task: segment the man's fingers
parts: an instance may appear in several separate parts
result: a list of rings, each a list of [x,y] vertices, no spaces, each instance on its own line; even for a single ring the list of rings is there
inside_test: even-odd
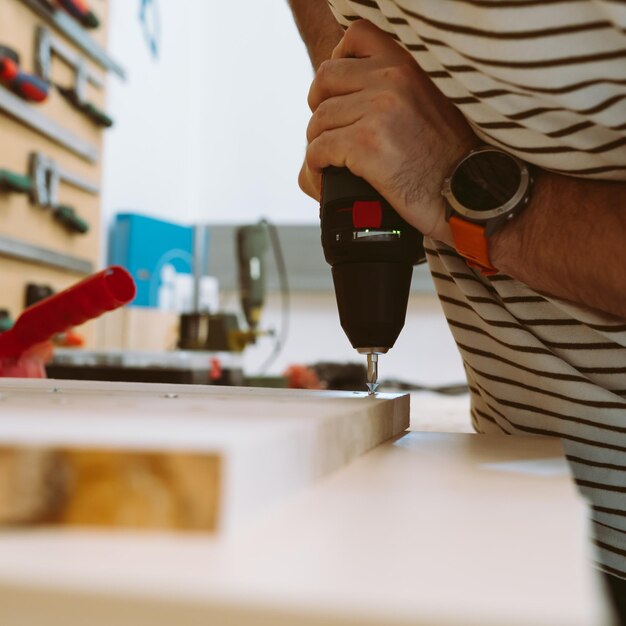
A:
[[[315,111],[321,102],[331,97],[350,94],[366,88],[371,85],[372,71],[391,65],[400,65],[407,64],[414,67],[415,62],[408,52],[399,45],[386,33],[365,20],[361,20],[352,24],[345,33],[344,37],[333,52],[332,58],[321,64],[309,91],[308,100],[310,110]]]
[[[313,174],[304,161],[299,174],[298,182],[302,191],[314,199],[319,201],[321,197],[321,174]]]
[[[310,109],[314,112],[322,101],[334,96],[345,95],[359,91],[365,86],[364,79],[366,68],[360,67],[365,61],[357,59],[339,59],[331,61],[326,61],[321,64],[311,85],[308,96],[308,102]]]
[[[317,108],[310,120],[308,125],[306,134],[308,144],[324,132],[330,130],[347,126],[355,123],[362,118],[365,112],[363,100],[357,93],[339,97],[332,97],[322,102]]]
[[[396,43],[389,34],[383,31],[368,21],[362,19],[354,22],[347,28],[342,38],[332,52],[331,59],[348,58],[350,57],[361,58],[369,57],[375,54],[380,54],[397,49],[401,50],[400,46]]]
[[[342,167],[348,167],[356,176],[363,176],[363,172],[357,171],[359,164],[355,162],[353,156],[355,152],[366,148],[366,133],[361,130],[360,124],[326,131],[310,142],[307,148],[305,160],[307,166],[314,175],[319,175],[325,167],[331,166]]]

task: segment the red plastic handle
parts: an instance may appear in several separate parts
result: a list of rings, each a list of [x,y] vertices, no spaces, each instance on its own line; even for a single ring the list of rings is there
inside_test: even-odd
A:
[[[13,80],[19,73],[19,69],[16,62],[8,57],[0,57],[0,80],[5,82],[9,82]]]
[[[13,60],[7,57],[0,58],[0,81],[5,83],[19,95],[24,99],[35,102],[42,102],[47,99],[49,92],[49,86],[47,82],[37,76],[23,72],[19,68]]]
[[[36,344],[49,339],[56,334],[95,318],[106,312],[111,311],[129,302],[135,297],[136,289],[132,276],[122,267],[113,266],[91,276],[71,287],[55,295],[38,302],[25,310],[10,330],[0,334],[0,357],[16,357]]]
[[[89,7],[85,1],[81,0],[57,0],[58,4],[75,18],[80,19],[84,17],[90,11]]]
[[[37,76],[20,72],[10,84],[11,88],[23,98],[30,101],[37,102],[42,102],[46,100],[49,94],[49,85]]]

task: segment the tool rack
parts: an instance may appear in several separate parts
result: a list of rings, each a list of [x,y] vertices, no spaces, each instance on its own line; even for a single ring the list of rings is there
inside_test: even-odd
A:
[[[19,56],[20,70],[46,80],[50,85],[49,95],[43,103],[27,102],[5,85],[0,84],[0,306],[17,318],[23,307],[25,283],[47,283],[55,290],[63,289],[98,268],[101,261],[100,197],[101,155],[105,126],[97,123],[80,105],[89,105],[97,111],[104,112],[108,75],[113,74],[115,80],[125,79],[125,71],[106,53],[108,0],[88,0],[100,21],[100,28],[87,30],[50,0],[0,0],[0,44],[14,50]],[[60,94],[62,88],[74,90],[81,101],[74,104]],[[93,340],[93,329],[86,329],[87,344]]]

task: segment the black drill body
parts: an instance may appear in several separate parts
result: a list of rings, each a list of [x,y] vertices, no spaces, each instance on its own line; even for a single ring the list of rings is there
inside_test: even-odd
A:
[[[385,352],[393,346],[404,325],[413,266],[425,260],[422,234],[404,220],[376,190],[363,179],[355,176],[346,168],[329,167],[324,170],[320,213],[323,249],[326,260],[331,266],[341,325],[352,345],[356,350]]]

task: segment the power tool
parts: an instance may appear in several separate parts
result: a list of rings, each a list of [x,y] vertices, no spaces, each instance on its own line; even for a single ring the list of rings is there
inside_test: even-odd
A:
[[[323,171],[320,213],[322,244],[326,261],[331,265],[340,323],[352,345],[359,353],[367,355],[367,386],[370,397],[375,395],[378,385],[378,357],[392,348],[404,325],[412,275],[413,266],[426,260],[421,233],[407,223],[371,185],[345,168],[329,167]]]
[[[180,320],[178,348],[185,350],[201,350],[218,352],[242,352],[249,344],[254,344],[259,336],[270,333],[258,329],[266,292],[266,280],[265,257],[270,245],[270,224],[263,219],[258,223],[238,227],[235,232],[238,271],[241,306],[247,325],[247,330],[242,330],[237,316],[233,313],[200,311],[196,305],[196,311],[181,314]],[[200,264],[206,263],[200,255]]]
[[[267,222],[263,221],[256,224],[241,226],[236,231],[236,241],[241,305],[249,328],[253,333],[257,330],[263,305],[264,305],[266,288],[265,286],[266,278],[265,259],[266,253],[269,248],[269,234]]]

